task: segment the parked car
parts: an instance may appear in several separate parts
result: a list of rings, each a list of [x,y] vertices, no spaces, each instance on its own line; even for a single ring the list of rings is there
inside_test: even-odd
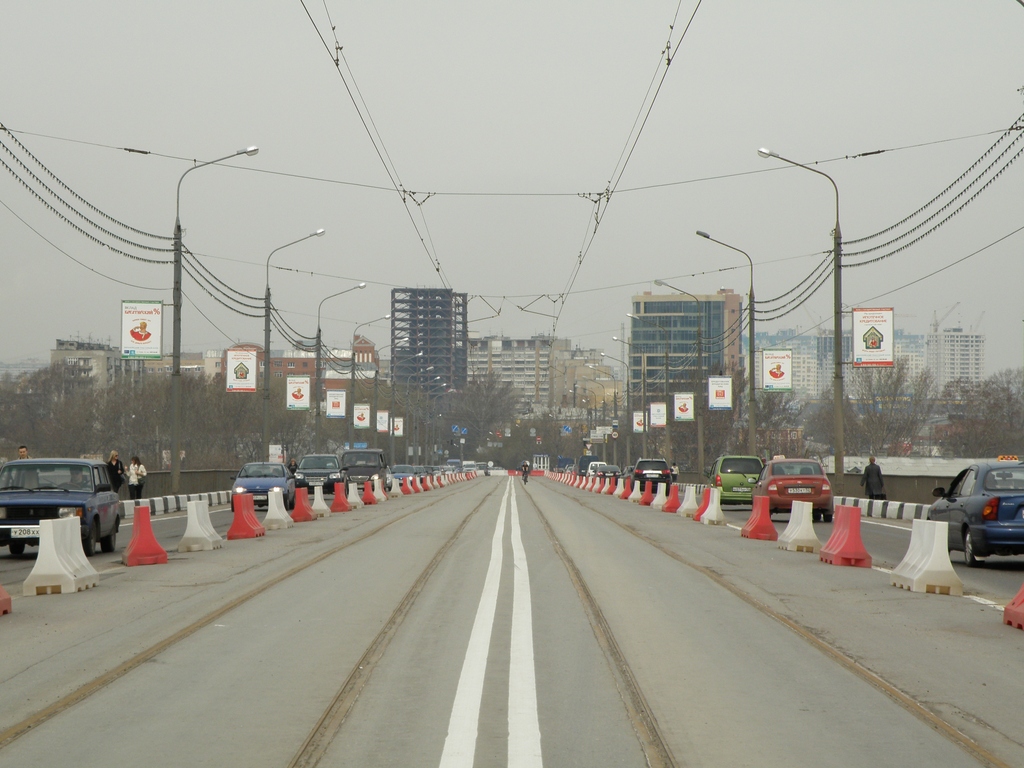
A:
[[[599,478],[617,479],[621,473],[620,469],[617,465],[607,464],[601,464],[597,469],[596,473]]]
[[[671,482],[671,469],[667,461],[663,459],[646,459],[642,458],[637,460],[631,472],[633,483],[648,481],[651,482],[651,492],[657,492],[659,484],[665,482]]]
[[[752,497],[768,497],[770,514],[791,511],[793,500],[812,502],[813,507],[812,519],[816,522],[820,521],[831,522],[833,515],[833,501],[830,483],[820,462],[815,459],[788,459],[784,457],[775,457],[764,466],[754,487]]]
[[[298,461],[297,468],[294,474],[296,488],[322,486],[324,493],[334,494],[335,483],[341,481],[341,472],[340,463],[337,456],[333,454],[309,454],[304,456]]]
[[[269,504],[269,492],[273,489],[280,489],[284,495],[284,501],[287,509],[294,509],[296,480],[283,464],[276,462],[254,462],[243,465],[231,487],[233,495],[248,493],[252,495],[254,506],[266,508]]]
[[[40,520],[76,517],[80,518],[82,543],[86,556],[92,556],[98,543],[103,552],[114,552],[122,515],[117,494],[113,492],[106,463],[79,459],[25,459],[8,462],[0,470],[0,546],[6,545],[12,555],[22,555],[27,546],[39,546]]]
[[[753,489],[764,466],[760,457],[752,456],[724,455],[717,458],[708,475],[713,485],[721,489],[721,502],[728,504],[746,504],[751,502]]]
[[[948,522],[948,549],[962,551],[965,563],[970,567],[978,567],[984,564],[982,558],[992,555],[1024,555],[1024,464],[1014,457],[1009,461],[993,461],[974,464],[959,472],[947,489],[940,487],[934,489],[933,494],[937,499],[929,508],[928,519]]]
[[[344,452],[341,457],[341,466],[343,478],[348,481],[357,483],[357,488],[361,489],[367,480],[381,479],[383,490],[388,493],[392,490],[393,478],[384,451],[380,449],[357,449]]]

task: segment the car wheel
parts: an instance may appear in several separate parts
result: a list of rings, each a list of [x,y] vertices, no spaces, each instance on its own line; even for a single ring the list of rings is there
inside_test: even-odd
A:
[[[7,546],[9,546],[10,554],[20,556],[25,552],[25,546],[26,546],[24,542],[12,542]]]
[[[99,539],[99,523],[98,519],[94,519],[93,524],[90,526],[88,535],[82,539],[83,550],[86,557],[90,557],[94,555]]]
[[[824,522],[829,523],[833,522],[833,513],[828,512],[824,512],[823,514],[823,518]]]
[[[822,518],[822,513],[818,510],[812,510],[812,522],[821,522]]]
[[[119,525],[119,517],[115,522],[113,529],[109,535],[101,538],[100,541],[101,551],[105,553],[111,553],[115,551],[116,547],[116,542]]]
[[[984,565],[984,561],[979,559],[975,554],[970,533],[969,528],[965,528],[963,533],[964,555],[964,562],[969,567],[976,568]]]

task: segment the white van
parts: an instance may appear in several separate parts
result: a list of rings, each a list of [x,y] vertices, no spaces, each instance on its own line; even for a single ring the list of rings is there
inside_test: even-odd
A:
[[[478,467],[476,462],[472,461],[462,461],[462,472],[474,472],[478,471]]]

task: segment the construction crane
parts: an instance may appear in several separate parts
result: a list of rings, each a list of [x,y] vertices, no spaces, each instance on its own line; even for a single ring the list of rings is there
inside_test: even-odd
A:
[[[960,302],[957,302],[947,309],[941,317],[937,317],[936,313],[933,310],[933,320],[931,326],[932,333],[938,333],[940,324],[959,306]]]

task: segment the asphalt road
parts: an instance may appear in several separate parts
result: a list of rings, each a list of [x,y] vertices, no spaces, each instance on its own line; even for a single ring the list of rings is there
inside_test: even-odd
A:
[[[914,594],[891,587],[881,570],[826,566],[813,555],[779,551],[772,543],[742,539],[735,528],[710,526],[544,481],[491,477],[278,531],[212,552],[177,554],[171,547],[184,530],[184,518],[154,518],[154,530],[171,554],[168,565],[125,569],[113,555],[95,557],[101,585],[76,595],[15,598],[13,614],[0,618],[0,766],[218,765],[275,766],[929,766],[1024,765],[1023,632],[1002,626],[998,609],[975,600]],[[909,539],[909,526],[864,523],[864,542],[883,568],[896,565]],[[34,558],[0,557],[0,581],[16,597]],[[978,570],[977,593],[1002,595],[1002,583],[1024,575],[1015,567]],[[728,510],[729,522],[741,526],[748,513]],[[228,528],[229,514],[213,513],[219,532]]]

